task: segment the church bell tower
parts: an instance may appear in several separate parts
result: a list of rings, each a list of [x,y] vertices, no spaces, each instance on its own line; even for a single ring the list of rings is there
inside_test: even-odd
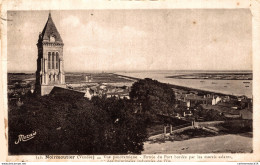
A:
[[[65,88],[66,87],[65,80],[64,66],[63,55],[63,48],[64,44],[60,35],[53,21],[50,13],[46,24],[43,30],[39,35],[38,44],[37,42],[38,51],[37,68],[36,75],[36,79],[35,92],[40,95],[46,95],[50,93],[54,86],[57,86]]]

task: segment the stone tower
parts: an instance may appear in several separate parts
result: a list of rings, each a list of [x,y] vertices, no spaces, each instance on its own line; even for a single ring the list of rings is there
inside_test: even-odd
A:
[[[46,24],[43,30],[39,35],[38,44],[37,42],[38,51],[38,55],[37,64],[35,92],[40,95],[45,95],[50,93],[54,86],[64,87],[65,88],[66,87],[65,80],[64,68],[63,55],[63,47],[64,45],[61,37],[53,21],[50,13]]]

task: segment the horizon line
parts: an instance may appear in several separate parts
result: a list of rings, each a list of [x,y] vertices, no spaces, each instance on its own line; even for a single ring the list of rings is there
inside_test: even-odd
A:
[[[170,70],[158,69],[155,69],[151,70],[80,70],[64,71],[68,73],[75,72],[137,72],[141,71],[145,72],[154,71],[226,71],[224,72],[231,71],[248,71],[252,72],[254,70],[252,69],[242,69],[240,70],[236,69],[232,70],[228,69],[214,70],[215,69],[210,70],[206,69],[176,69]],[[33,73],[37,71],[20,71],[16,70],[18,71],[12,70],[14,71],[10,70],[12,71],[7,71],[7,73]]]

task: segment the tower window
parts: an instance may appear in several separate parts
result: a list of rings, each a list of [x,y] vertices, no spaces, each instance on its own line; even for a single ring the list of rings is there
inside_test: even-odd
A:
[[[51,69],[51,52],[48,52],[48,69]]]
[[[55,54],[56,53],[52,52],[52,69],[54,69],[54,64]]]
[[[56,53],[56,69],[60,68],[59,67],[58,64],[59,66],[59,55],[57,51]]]
[[[55,36],[53,35],[51,36],[50,37],[50,42],[55,42]]]

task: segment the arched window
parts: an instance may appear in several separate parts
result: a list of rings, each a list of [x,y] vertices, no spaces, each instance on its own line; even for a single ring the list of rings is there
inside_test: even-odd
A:
[[[52,69],[54,69],[54,64],[55,54],[56,53],[52,52]]]
[[[59,66],[59,55],[57,51],[56,53],[56,69],[60,68],[59,67],[58,64]]]
[[[51,52],[48,52],[48,69],[51,69]]]

